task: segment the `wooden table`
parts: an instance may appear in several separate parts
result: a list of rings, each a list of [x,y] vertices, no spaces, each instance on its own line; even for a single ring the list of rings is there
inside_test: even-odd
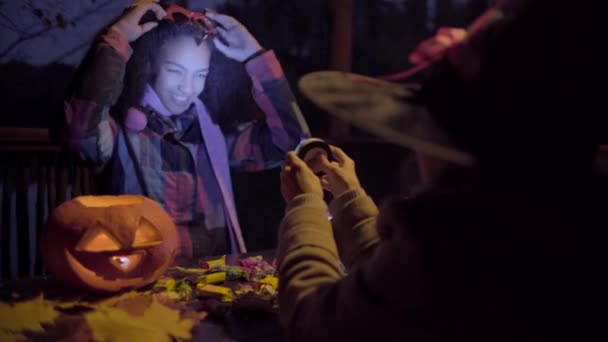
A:
[[[268,312],[235,312],[229,311],[221,316],[209,315],[192,329],[193,341],[287,341],[278,322],[278,317],[276,313]],[[42,294],[46,299],[74,297],[73,291],[66,297],[66,290],[64,285],[56,282],[51,278],[39,278],[37,279],[25,279],[10,281],[0,285],[0,301],[7,303],[15,301],[15,294],[19,293],[19,301],[30,298],[34,298]],[[261,255],[270,262],[274,257],[274,250],[242,255],[226,255],[226,265],[238,265],[240,259],[249,256]],[[199,299],[193,298],[187,305],[192,306],[199,305]],[[193,265],[183,265],[188,267]]]

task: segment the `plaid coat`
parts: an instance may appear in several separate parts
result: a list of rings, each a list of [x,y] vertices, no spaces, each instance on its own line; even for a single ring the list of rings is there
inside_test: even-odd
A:
[[[185,243],[181,253],[192,256],[192,249],[202,255],[212,253],[204,243],[191,247],[190,234],[205,228],[205,217],[210,211],[221,214],[230,239],[230,252],[247,252],[235,210],[230,175],[230,167],[239,171],[256,171],[279,166],[286,152],[294,148],[302,138],[310,135],[274,52],[269,51],[246,63],[246,69],[252,80],[254,100],[266,115],[265,120],[253,122],[236,133],[225,136],[218,125],[212,121],[203,103],[198,101],[182,115],[170,115],[152,89],[148,87],[140,108],[131,108],[125,116],[125,121],[120,125],[109,113],[121,93],[126,63],[132,52],[127,40],[116,31],[109,30],[101,39],[90,63],[82,64],[83,74],[77,81],[75,89],[65,106],[69,147],[78,153],[82,159],[89,161],[111,176],[109,192],[119,194],[142,194],[145,187],[148,196],[160,203],[173,219]],[[143,177],[143,187],[136,176],[138,170]]]

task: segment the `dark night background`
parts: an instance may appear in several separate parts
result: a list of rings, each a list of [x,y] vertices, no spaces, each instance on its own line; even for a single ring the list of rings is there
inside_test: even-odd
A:
[[[56,117],[62,113],[65,90],[77,66],[91,44],[96,33],[117,18],[130,1],[90,0],[81,1],[53,0],[5,1],[0,1],[0,93],[3,109],[0,118],[0,129],[8,127],[47,128],[52,126]],[[405,187],[399,180],[399,175],[407,166],[408,151],[377,140],[355,129],[350,129],[348,135],[334,136],[327,116],[301,97],[296,87],[298,78],[307,72],[329,68],[330,19],[329,0],[192,0],[174,2],[195,10],[210,8],[235,17],[249,28],[262,45],[275,51],[291,84],[314,136],[324,138],[346,150],[356,161],[362,184],[377,202]],[[409,67],[406,56],[421,40],[432,35],[441,26],[464,27],[488,6],[489,0],[354,0],[352,64],[352,71],[368,75],[379,75],[397,72]],[[278,169],[259,173],[234,175],[234,187],[241,222],[250,250],[274,248],[277,225],[283,214],[283,202],[279,192]],[[13,157],[17,156],[23,160],[31,157],[10,145],[12,138],[0,137],[0,146],[10,146],[0,149],[0,198],[2,210],[0,235],[2,256],[11,255],[16,251],[14,244],[20,237],[8,232],[16,227],[11,210],[20,199],[14,195]],[[220,118],[225,128],[249,118],[226,115]],[[16,261],[3,261],[2,276],[15,274]],[[30,239],[35,241],[35,231],[41,220],[29,219]],[[42,153],[34,150],[26,152],[37,160],[43,160]],[[31,190],[35,179],[23,187]]]

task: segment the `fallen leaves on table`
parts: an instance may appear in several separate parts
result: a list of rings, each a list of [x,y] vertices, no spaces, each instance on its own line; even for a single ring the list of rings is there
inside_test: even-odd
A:
[[[50,324],[60,315],[54,308],[54,303],[46,300],[41,296],[33,299],[12,304],[4,303],[0,302],[0,341],[21,341],[26,339],[24,332],[44,332],[44,324]]]
[[[146,291],[142,292],[133,291],[95,301],[84,300],[69,302],[53,301],[40,297],[12,304],[0,303],[0,341],[24,341],[37,335],[52,336],[62,339],[69,339],[105,341],[143,341],[147,342],[164,341],[179,341],[192,339],[191,333],[193,326],[206,316],[206,312],[197,312],[168,297]]]
[[[133,290],[114,295],[101,300],[97,299],[89,300],[90,301],[83,300],[82,303],[94,306],[97,305],[113,306],[120,302],[149,295],[152,292],[148,291]]]
[[[191,331],[193,327],[197,322],[192,319],[181,319],[179,310],[174,310],[153,300],[149,304],[143,311],[141,315],[134,316],[119,308],[102,306],[98,308],[94,311],[85,315],[86,320],[93,333],[93,338],[98,341],[133,341],[160,342],[178,340],[189,340],[191,337]]]
[[[53,340],[143,341],[147,342],[164,341],[179,341],[191,339],[192,328],[208,314],[199,310],[210,308],[211,312],[224,314],[230,310],[239,311],[276,311],[278,282],[275,263],[270,264],[260,256],[241,259],[239,266],[225,265],[225,257],[214,260],[205,261],[200,264],[201,268],[174,267],[148,291],[132,291],[104,298],[92,295],[81,296],[76,293],[67,300],[50,300],[41,296],[32,299],[19,301],[19,296],[13,298],[10,304],[0,302],[0,341],[18,341],[34,339],[44,336]],[[195,294],[200,302],[196,310],[190,301]]]

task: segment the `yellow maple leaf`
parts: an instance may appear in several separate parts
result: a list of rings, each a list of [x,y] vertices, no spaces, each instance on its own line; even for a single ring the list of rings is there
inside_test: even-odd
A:
[[[191,338],[191,330],[196,322],[191,319],[181,319],[179,310],[172,309],[155,301],[153,301],[149,308],[144,312],[143,319],[145,322],[157,327],[162,327],[162,329],[172,336],[179,339],[187,339]]]
[[[0,341],[7,342],[16,342],[27,341],[26,337],[20,333],[16,333],[5,331],[0,330]]]
[[[152,291],[144,291],[132,290],[127,292],[126,292],[103,299],[94,301],[90,301],[88,304],[94,307],[103,306],[114,306],[118,302],[125,300],[132,299],[138,297],[150,295]]]
[[[45,300],[42,295],[38,297],[28,300],[11,304],[0,302],[0,340],[5,341],[18,341],[27,339],[21,334],[27,331],[34,332],[42,332],[45,330],[42,324],[50,324],[60,315],[54,308],[54,302]]]
[[[191,331],[196,321],[192,319],[180,319],[180,312],[155,301],[152,301],[141,316],[132,316],[123,310],[118,308],[103,306],[98,306],[95,311],[86,314],[85,318],[93,334],[93,338],[97,341],[114,341],[118,342],[125,341],[163,342],[175,340],[187,340],[191,338]]]

